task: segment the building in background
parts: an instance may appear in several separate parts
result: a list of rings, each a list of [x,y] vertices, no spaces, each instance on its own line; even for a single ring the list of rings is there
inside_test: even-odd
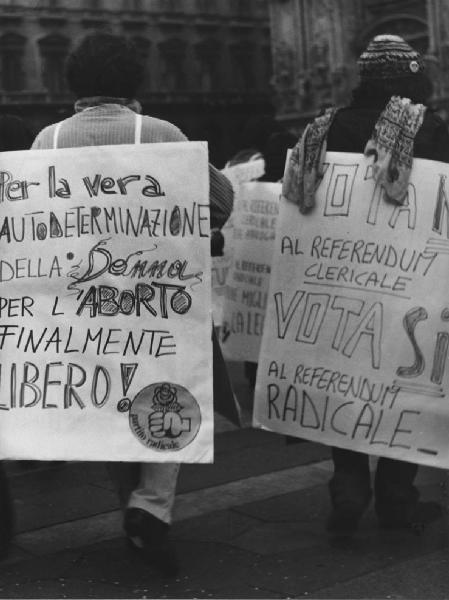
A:
[[[350,98],[350,92],[357,80],[356,60],[371,38],[379,33],[390,33],[400,35],[425,56],[434,86],[433,104],[444,118],[449,118],[449,2],[445,0],[270,0],[270,10],[273,51],[275,102],[278,119],[291,128],[299,129],[324,106],[345,104]]]
[[[246,122],[272,115],[275,108],[278,119],[290,128],[298,130],[319,110],[327,105],[346,103],[357,78],[356,58],[373,35],[387,32],[400,34],[424,54],[434,83],[434,104],[449,121],[449,0],[0,0],[0,97],[3,111],[23,115],[35,131],[72,113],[72,101],[64,85],[64,61],[71,47],[88,31],[103,28],[127,35],[136,42],[145,61],[147,76],[141,99],[146,112],[174,122],[192,139],[209,140],[211,158],[219,167],[242,146]]]
[[[37,130],[50,123],[70,115],[72,111],[72,100],[66,90],[64,78],[64,61],[70,49],[86,32],[103,27],[132,38],[138,46],[146,65],[146,86],[140,95],[146,113],[173,121],[192,139],[205,139],[209,141],[212,161],[221,166],[239,147],[241,132],[249,118],[273,113],[270,83],[272,61],[271,57],[268,0],[0,0],[0,97],[3,111],[21,115]]]

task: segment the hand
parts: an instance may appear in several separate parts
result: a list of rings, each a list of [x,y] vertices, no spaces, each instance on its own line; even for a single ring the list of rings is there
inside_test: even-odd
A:
[[[190,431],[190,419],[186,418],[183,419],[178,413],[172,412],[167,412],[164,417],[164,429],[166,433],[167,437],[174,438],[180,436],[183,431]]]
[[[161,438],[165,436],[164,417],[164,413],[161,411],[155,411],[149,415],[148,420],[148,424],[151,435],[157,438]]]

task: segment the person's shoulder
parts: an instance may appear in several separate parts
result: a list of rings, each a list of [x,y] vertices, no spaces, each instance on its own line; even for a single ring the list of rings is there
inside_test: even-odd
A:
[[[375,108],[349,106],[338,109],[330,127],[327,139],[328,144],[327,149],[333,151],[359,153],[363,153],[366,144],[371,135],[380,111]]]
[[[417,158],[423,158],[445,162],[449,162],[449,134],[447,126],[443,119],[432,109],[428,108],[425,112],[422,124],[417,133],[415,138],[414,149],[414,156]]]
[[[437,129],[441,128],[447,131],[447,125],[438,113],[434,110],[428,107],[425,112],[423,121],[423,125]]]
[[[45,149],[52,148],[53,144],[53,139],[55,128],[56,130],[57,123],[55,123],[47,126],[42,129],[37,135],[30,149]]]
[[[141,115],[144,122],[154,127],[157,127],[171,131],[175,130],[180,131],[178,127],[169,121],[148,115]]]
[[[354,119],[359,120],[365,121],[369,121],[376,120],[379,115],[381,111],[378,107],[361,107],[349,105],[344,107],[338,108],[335,114],[334,121],[345,123],[347,122],[349,123],[354,122]]]
[[[61,126],[61,124],[72,120],[78,115],[72,115],[72,116],[55,123],[53,123],[45,127],[37,134],[33,143],[31,149],[49,149],[53,148],[54,142],[54,137],[56,128]]]
[[[186,141],[187,138],[183,132],[175,125],[171,122],[147,115],[142,116],[143,131],[144,137],[149,136],[153,138],[155,137],[161,139],[158,141]],[[144,139],[143,141],[157,141],[152,139],[148,140]]]
[[[341,133],[343,132],[350,133],[354,131],[359,132],[361,129],[365,135],[367,129],[372,129],[378,117],[380,111],[372,108],[350,106],[346,106],[337,109],[332,120],[331,127],[333,132],[337,131]]]
[[[444,120],[432,109],[428,108],[425,112],[421,127],[418,133],[420,137],[424,137],[426,139],[431,139],[435,137],[442,140],[449,145],[449,136],[448,127]]]

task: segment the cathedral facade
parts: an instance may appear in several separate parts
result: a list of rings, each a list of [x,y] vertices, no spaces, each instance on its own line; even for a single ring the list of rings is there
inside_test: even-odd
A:
[[[445,118],[449,117],[449,2],[441,0],[270,0],[271,25],[277,117],[292,129],[299,129],[321,109],[327,106],[345,104],[350,98],[350,93],[357,81],[357,58],[373,36],[383,33],[397,34],[406,39],[412,46],[423,54],[434,88],[433,104]]]
[[[147,113],[174,121],[191,139],[209,139],[213,159],[220,164],[236,149],[233,144],[246,120],[255,115],[272,111],[270,89],[271,67],[270,26],[267,0],[0,0],[0,96],[3,111],[19,114],[27,119],[35,130],[71,114],[72,99],[66,89],[64,78],[64,63],[69,50],[87,32],[97,29],[105,29],[131,37],[140,51],[146,67],[146,83],[139,97]]]
[[[357,79],[356,59],[371,37],[379,33],[395,33],[403,36],[424,55],[434,86],[433,102],[443,116],[449,116],[449,2],[445,0],[0,0],[0,94],[2,110],[24,116],[35,130],[71,114],[72,101],[64,82],[64,61],[70,49],[87,32],[102,28],[131,37],[139,48],[146,67],[146,83],[139,96],[147,113],[173,121],[192,139],[208,139],[212,158],[219,167],[239,146],[239,137],[246,122],[252,118],[273,113],[289,128],[298,129],[324,106],[347,103]]]

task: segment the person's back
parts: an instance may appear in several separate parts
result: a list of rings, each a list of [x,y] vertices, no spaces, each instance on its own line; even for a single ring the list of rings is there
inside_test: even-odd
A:
[[[39,133],[33,145],[34,149],[54,147],[54,137],[57,131],[57,148],[63,148],[120,144],[133,144],[135,140],[135,110],[139,107],[134,103],[129,106],[115,102],[104,102],[97,98],[90,102],[76,102],[75,107],[76,113],[66,120],[54,125],[49,126]],[[163,120],[148,116],[142,115],[141,143],[176,142],[183,141],[187,139],[175,125]]]
[[[66,120],[49,126],[39,133],[33,145],[33,149],[61,148],[141,143],[184,142],[188,139],[176,126],[166,121],[142,115],[140,105],[135,96],[143,76],[143,70],[135,47],[125,38],[106,33],[96,33],[86,36],[68,58],[66,72],[69,87],[76,97],[75,114]],[[112,466],[124,510],[124,526],[128,541],[142,558],[168,575],[174,575],[177,571],[177,561],[167,537],[171,521],[179,464],[175,463],[146,463],[140,467],[129,463],[118,463]],[[231,213],[233,201],[232,187],[227,178],[209,164],[210,194],[210,221],[212,227],[221,228]]]
[[[421,56],[400,37],[391,35],[381,35],[374,38],[358,60],[360,83],[354,92],[352,105],[339,110],[329,109],[306,128],[303,137],[293,150],[284,182],[283,195],[296,204],[305,216],[314,209],[317,185],[323,176],[325,151],[361,153],[372,159],[373,176],[377,183],[383,185],[384,195],[391,202],[402,204],[406,197],[414,157],[449,162],[449,135],[444,122],[425,105],[431,93],[431,85],[425,73],[425,66]],[[419,502],[419,492],[414,483],[418,467],[412,463],[381,457],[378,461],[374,485],[375,507],[381,528],[410,528],[416,524],[420,526],[441,516],[441,507],[435,502]],[[332,508],[326,527],[333,534],[344,535],[353,534],[372,496],[368,455],[342,448],[332,447],[334,474],[329,484]]]
[[[400,38],[388,35],[375,37],[358,60],[360,79],[359,84],[353,92],[353,97],[350,105],[337,111],[334,117],[327,136],[327,151],[334,151],[363,153],[367,144],[382,113],[392,97],[408,98],[412,103],[427,105],[432,92],[432,85],[425,71],[425,66],[420,55]],[[428,107],[423,114],[423,120],[414,137],[413,144],[413,157],[445,162],[449,162],[449,137],[447,127],[440,117]]]
[[[338,110],[331,125],[327,138],[327,151],[363,153],[367,143],[380,116],[387,103],[388,99],[373,100],[369,97],[356,95],[350,106]],[[439,116],[428,108],[424,115],[423,122],[414,139],[414,157],[445,162],[449,162],[449,137],[447,126]]]
[[[416,81],[410,87],[399,79],[393,88],[387,83],[384,95],[379,81],[376,82],[377,94],[373,92],[372,82],[364,82],[355,90],[352,104],[336,112],[327,136],[327,151],[364,153],[392,93],[399,98],[407,93],[417,102],[426,103],[429,90],[424,79]],[[375,497],[375,506],[381,528],[406,528],[415,524],[419,526],[440,516],[441,512],[439,505],[433,502],[418,502],[419,492],[413,483],[418,469],[417,465],[382,457],[378,461],[374,487]],[[329,484],[333,509],[327,523],[328,530],[339,535],[354,531],[361,516],[371,497],[368,456],[349,450],[333,447],[334,475]],[[413,157],[449,163],[449,135],[446,126],[440,117],[427,108],[423,114],[422,123],[413,138]]]
[[[64,121],[46,127],[38,135],[33,144],[33,149],[42,149],[135,143],[182,142],[188,139],[173,123],[144,115],[136,122],[136,116],[141,114],[141,106],[135,97],[143,78],[143,68],[134,45],[126,39],[107,33],[95,33],[85,37],[68,58],[66,68],[66,74],[69,87],[77,99],[75,103],[75,114]],[[230,182],[213,166],[209,164],[210,192],[210,215],[211,227],[221,228],[229,217],[232,210],[233,200],[233,191]]]

